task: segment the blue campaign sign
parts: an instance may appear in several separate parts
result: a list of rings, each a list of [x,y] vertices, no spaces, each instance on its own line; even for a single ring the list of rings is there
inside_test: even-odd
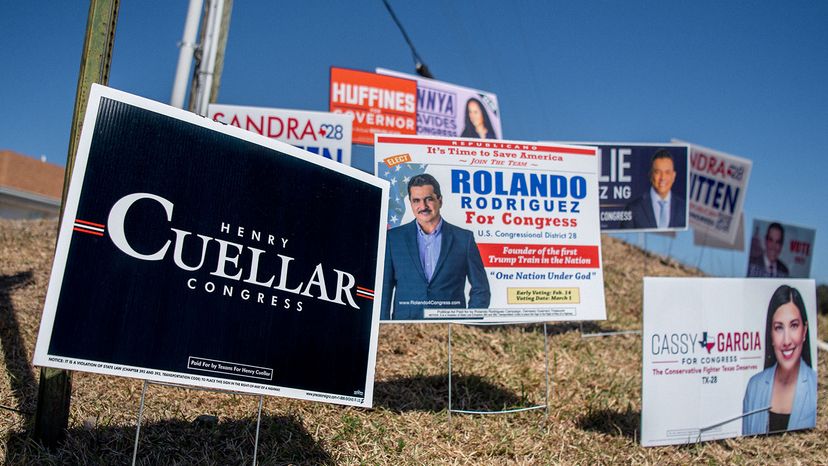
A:
[[[599,149],[601,170],[599,178],[600,212],[601,231],[674,231],[687,229],[688,223],[687,195],[688,177],[688,146],[679,144],[603,143],[574,142],[574,144],[595,146]]]
[[[388,184],[360,171],[242,129],[101,86],[93,86],[71,183],[35,354],[35,364],[164,382],[371,407],[386,226]],[[343,192],[349,203],[359,209],[343,208]]]

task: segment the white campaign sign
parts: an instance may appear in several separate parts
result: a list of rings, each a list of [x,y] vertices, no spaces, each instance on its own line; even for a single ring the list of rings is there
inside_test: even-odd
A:
[[[750,160],[710,149],[697,145],[690,145],[690,183],[688,187],[689,213],[690,226],[704,238],[732,244],[737,242],[737,236],[752,165]]]
[[[646,277],[644,284],[643,366],[641,440],[643,446],[679,444],[766,433],[770,431],[803,429],[815,427],[816,401],[817,334],[815,284],[813,280],[777,279],[656,278]],[[776,373],[781,376],[793,374],[788,380],[796,380],[796,399],[777,408],[781,417],[767,411],[775,385],[773,381]],[[769,336],[767,329],[769,320],[772,328]]]
[[[606,318],[601,261],[596,151],[593,147],[513,141],[378,135],[375,144],[376,175],[390,182],[389,231],[381,320],[433,322],[462,321],[514,322],[578,320],[600,320]],[[442,217],[442,247],[431,278],[426,280],[420,261],[426,253],[418,251],[417,225],[421,225],[421,206],[415,221],[413,202],[408,189],[409,182],[429,177],[440,185],[441,199],[433,208]],[[392,306],[391,289],[395,292]]]
[[[815,229],[774,221],[754,218],[748,258],[747,277],[809,278],[810,274],[816,233]]]
[[[211,119],[247,130],[297,147],[347,165],[351,163],[352,122],[353,117],[348,115],[323,112],[215,104],[211,104],[208,109],[208,115]]]
[[[693,244],[697,246],[709,247],[739,251],[744,251],[745,247],[745,241],[744,214],[739,215],[737,231],[733,242],[724,241],[715,236],[711,236],[708,229],[693,229]]]
[[[423,136],[466,137],[488,139],[504,139],[502,129],[500,112],[497,97],[494,93],[488,92],[409,74],[402,73],[382,68],[376,68],[378,74],[413,80],[417,82],[417,134]]]

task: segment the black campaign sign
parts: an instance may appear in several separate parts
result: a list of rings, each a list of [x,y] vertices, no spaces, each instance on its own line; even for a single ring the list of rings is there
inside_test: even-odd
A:
[[[289,147],[174,109],[102,87],[94,87],[90,105],[71,186],[37,346],[35,364],[241,391],[364,406],[371,405],[378,321],[373,294],[378,282],[378,251],[384,250],[385,185],[351,169]]]

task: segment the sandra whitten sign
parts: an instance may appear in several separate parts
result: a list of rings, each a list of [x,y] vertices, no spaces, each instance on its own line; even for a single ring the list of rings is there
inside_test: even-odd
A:
[[[93,86],[63,219],[35,355],[37,365],[158,381],[361,406],[371,406],[378,325],[379,293],[385,237],[387,183],[343,165],[244,130],[101,86]]]

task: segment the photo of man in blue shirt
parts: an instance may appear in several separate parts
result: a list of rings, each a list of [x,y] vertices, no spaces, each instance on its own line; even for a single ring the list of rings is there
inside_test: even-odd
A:
[[[442,197],[439,184],[435,178],[427,173],[413,176],[408,184],[408,198],[415,220],[389,231],[387,239],[381,314],[381,320],[422,320],[424,308],[467,308],[479,309],[488,307],[491,295],[487,276],[472,232],[450,224],[441,217]],[[465,291],[467,279],[471,287],[467,302]]]

